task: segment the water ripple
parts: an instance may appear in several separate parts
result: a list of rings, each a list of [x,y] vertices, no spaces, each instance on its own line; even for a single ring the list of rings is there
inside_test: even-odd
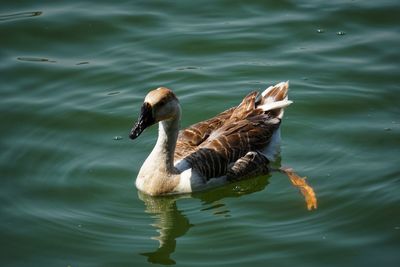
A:
[[[0,22],[4,22],[9,21],[23,19],[34,17],[36,17],[41,15],[44,13],[41,11],[35,11],[33,12],[22,12],[10,14],[0,14]]]
[[[2,35],[0,108],[2,131],[0,131],[2,188],[0,192],[1,238],[8,241],[2,248],[2,264],[9,266],[141,266],[147,262],[188,266],[210,265],[215,266],[374,266],[378,265],[395,266],[399,261],[398,252],[399,217],[398,213],[400,172],[398,167],[400,82],[399,67],[398,3],[394,1],[328,1],[313,3],[309,1],[235,2],[222,0],[205,2],[201,5],[188,1],[122,1],[104,2],[76,1],[36,4],[32,0],[18,5],[6,2],[0,20]],[[238,103],[250,90],[262,90],[275,82],[290,80],[290,97],[295,103],[286,109],[282,127],[282,165],[292,167],[312,184],[319,199],[319,209],[310,213],[305,208],[303,198],[284,175],[277,173],[206,192],[176,197],[155,198],[138,194],[133,183],[141,165],[155,143],[157,127],[150,128],[134,143],[127,136],[148,90],[162,86],[170,87],[178,96],[182,105],[184,126],[206,119]],[[37,9],[42,11],[16,12]]]

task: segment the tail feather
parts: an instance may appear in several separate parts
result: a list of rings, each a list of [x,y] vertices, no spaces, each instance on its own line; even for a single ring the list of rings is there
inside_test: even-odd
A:
[[[263,102],[268,102],[284,100],[287,96],[289,86],[289,82],[288,81],[286,82],[281,82],[273,86],[268,87],[263,93],[262,91]]]
[[[268,87],[261,95],[262,96],[259,103],[256,107],[261,109],[265,112],[274,110],[274,114],[276,118],[282,119],[284,113],[283,109],[293,103],[292,101],[288,100],[288,95],[289,81],[283,82],[277,84],[273,86]]]
[[[280,108],[281,109],[286,107],[293,103],[293,101],[287,100],[284,100],[280,101],[272,102],[257,106],[257,108],[259,108],[263,110],[264,111],[268,111]]]

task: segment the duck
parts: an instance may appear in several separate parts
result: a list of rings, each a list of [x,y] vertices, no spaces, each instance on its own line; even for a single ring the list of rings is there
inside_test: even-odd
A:
[[[280,127],[286,107],[293,103],[288,97],[289,82],[281,82],[273,86],[270,86],[261,93],[257,91],[251,92],[245,96],[238,106],[227,109],[214,117],[192,125],[180,131],[180,123],[182,110],[178,98],[172,90],[165,87],[160,87],[149,92],[144,99],[139,117],[128,136],[134,141],[147,128],[158,123],[158,136],[155,146],[139,170],[135,183],[138,190],[153,196],[160,195],[190,193],[204,190],[247,178],[268,174],[271,170],[270,163],[279,152],[280,134]]]

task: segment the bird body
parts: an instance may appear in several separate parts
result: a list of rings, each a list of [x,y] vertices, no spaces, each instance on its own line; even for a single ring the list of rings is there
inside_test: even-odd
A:
[[[157,123],[159,124],[159,129],[157,142],[152,151],[143,164],[136,179],[136,185],[139,190],[151,195],[158,195],[180,193],[188,193],[207,189],[234,181],[269,173],[269,164],[279,150],[280,134],[280,124],[283,117],[283,109],[292,103],[288,98],[288,82],[283,82],[268,88],[263,93],[253,92],[249,93],[238,106],[229,109],[208,120],[200,122],[180,131],[181,108],[178,100],[174,93],[169,89],[162,87],[149,92],[145,98],[138,121],[134,126],[129,137],[133,139],[137,138],[145,128]]]

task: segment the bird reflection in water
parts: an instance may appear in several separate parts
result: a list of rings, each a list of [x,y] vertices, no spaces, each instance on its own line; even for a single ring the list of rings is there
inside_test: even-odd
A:
[[[268,176],[263,176],[239,182],[204,192],[181,195],[162,196],[154,197],[144,194],[138,191],[138,196],[145,204],[145,212],[151,214],[155,221],[152,225],[156,228],[159,235],[151,238],[159,241],[159,246],[155,251],[151,252],[141,253],[141,255],[146,256],[149,262],[166,265],[172,265],[176,263],[171,257],[171,254],[175,252],[177,245],[176,239],[186,234],[193,225],[180,209],[178,209],[177,202],[179,199],[188,198],[200,199],[202,201],[201,212],[207,212],[212,211],[212,215],[229,217],[229,209],[222,202],[224,198],[233,197],[238,197],[263,190],[268,185]]]

